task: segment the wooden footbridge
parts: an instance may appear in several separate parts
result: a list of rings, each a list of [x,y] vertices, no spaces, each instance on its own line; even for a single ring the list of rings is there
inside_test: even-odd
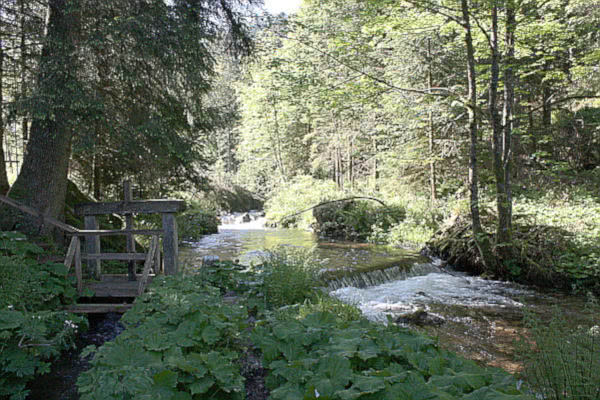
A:
[[[71,238],[64,264],[70,270],[73,264],[78,294],[82,294],[91,291],[96,302],[76,304],[68,307],[68,311],[84,313],[124,312],[132,306],[127,301],[143,293],[147,285],[156,274],[172,275],[178,273],[178,244],[176,214],[185,209],[185,203],[181,200],[132,200],[130,183],[124,182],[124,200],[119,202],[104,202],[79,204],[75,208],[76,214],[83,216],[85,229],[80,229],[44,215],[39,211],[4,196],[0,196],[1,201],[17,209],[40,219],[41,224],[49,224],[63,230]],[[134,229],[133,217],[137,214],[162,214],[162,230]],[[112,236],[124,236],[126,241],[126,253],[102,253],[100,237]],[[125,229],[107,230],[99,230],[98,215],[117,214],[125,218]],[[102,261],[128,261],[128,274],[102,274]],[[147,253],[136,253],[135,235],[150,236],[150,243]],[[90,279],[85,279],[81,261],[86,261],[87,271]],[[141,273],[137,273],[135,263],[144,261]],[[162,263],[160,247],[162,237]],[[105,302],[99,303],[99,298]]]

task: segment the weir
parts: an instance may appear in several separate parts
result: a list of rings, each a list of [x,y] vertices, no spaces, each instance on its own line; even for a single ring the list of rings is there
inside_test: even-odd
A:
[[[341,276],[332,276],[328,281],[328,286],[329,290],[336,290],[347,287],[351,287],[362,288],[379,285],[396,280],[404,280],[412,277],[424,275],[431,273],[440,273],[443,271],[437,266],[432,263],[420,263],[409,266],[393,266],[385,268],[366,271],[356,270],[345,270],[341,272]]]

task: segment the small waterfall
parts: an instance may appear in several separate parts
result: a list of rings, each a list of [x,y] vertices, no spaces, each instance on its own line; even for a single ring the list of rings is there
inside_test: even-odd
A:
[[[419,263],[409,267],[405,266],[394,266],[387,268],[367,271],[353,270],[343,270],[340,276],[332,276],[327,282],[329,290],[332,291],[347,287],[363,288],[380,285],[389,282],[397,280],[405,280],[411,277],[426,275],[430,273],[442,273],[441,268],[433,263]]]

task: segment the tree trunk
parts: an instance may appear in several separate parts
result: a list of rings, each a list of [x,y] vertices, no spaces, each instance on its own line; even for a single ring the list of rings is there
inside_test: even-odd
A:
[[[41,211],[47,215],[59,219],[63,217],[67,184],[67,179],[71,148],[73,111],[72,107],[76,96],[75,85],[76,62],[75,55],[76,41],[75,36],[78,29],[78,20],[75,6],[77,2],[64,0],[48,0],[49,14],[47,32],[40,61],[40,70],[35,94],[38,111],[33,117],[27,150],[19,176],[9,193],[10,196]],[[51,227],[31,218],[19,218],[12,213],[12,218],[2,218],[3,223],[8,222],[9,226],[31,234],[47,234],[51,232]]]
[[[478,133],[477,112],[477,97],[475,61],[475,57],[470,20],[468,0],[461,0],[461,7],[465,31],[465,35],[464,39],[467,52],[468,104],[467,105],[469,126],[470,144],[469,178],[470,190],[470,208],[472,220],[472,229],[474,240],[485,268],[489,269],[492,264],[493,258],[490,251],[489,241],[481,225],[479,208],[478,185],[477,150]]]
[[[0,107],[0,194],[4,195],[8,192],[9,188],[9,184],[6,169],[6,164],[4,154],[4,124],[3,111]],[[0,38],[0,105],[2,105],[4,100],[3,98],[4,82],[4,44]]]
[[[515,44],[516,16],[514,0],[507,0],[506,9],[506,19],[505,44],[506,54],[504,74],[504,89],[503,129],[504,128],[502,141],[504,177],[507,207],[507,219],[505,228],[508,230],[509,241],[512,236],[512,201],[511,178],[512,150],[512,136],[514,124],[515,96],[515,78],[513,69],[513,65],[515,60]]]
[[[434,133],[433,112],[430,106],[428,117],[429,127],[429,136],[430,178],[430,187],[431,201],[433,205],[437,197],[436,180],[436,167],[434,159]],[[432,64],[431,41],[428,37],[428,57],[429,61],[428,76],[428,85],[430,94],[433,86]]]
[[[500,70],[500,58],[498,32],[498,7],[496,2],[493,3],[491,14],[491,20],[492,24],[491,35],[491,74],[489,87],[489,111],[492,128],[492,137],[493,169],[495,178],[496,190],[496,202],[498,217],[498,223],[496,231],[496,251],[502,260],[507,260],[510,253],[511,232],[510,231],[510,207],[507,192],[507,187],[505,171],[504,154],[503,136],[506,132],[503,128],[498,107],[498,93]],[[495,271],[502,275],[504,271]],[[499,268],[503,268],[497,262]]]
[[[20,0],[20,7],[21,19],[20,24],[21,34],[20,39],[21,83],[21,97],[23,102],[27,97],[27,63],[26,48],[25,25],[25,13],[24,6],[25,0]],[[23,150],[23,154],[25,154],[26,148],[25,149],[29,134],[29,123],[26,113],[23,117],[21,124],[22,130]]]

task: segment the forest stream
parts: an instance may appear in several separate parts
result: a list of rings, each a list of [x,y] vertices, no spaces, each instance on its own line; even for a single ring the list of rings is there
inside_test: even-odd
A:
[[[246,265],[260,262],[270,249],[279,246],[290,246],[313,249],[316,260],[322,265],[321,274],[328,282],[330,294],[340,300],[357,306],[368,319],[382,323],[398,323],[439,338],[440,346],[488,365],[500,367],[515,373],[520,367],[514,351],[514,341],[521,335],[527,335],[523,325],[523,310],[530,310],[548,319],[556,306],[565,311],[576,320],[585,314],[585,299],[560,293],[542,292],[520,285],[468,276],[448,266],[442,267],[442,261],[424,257],[416,252],[361,243],[325,241],[308,231],[288,229],[271,229],[264,226],[265,219],[255,212],[249,222],[242,222],[242,215],[237,215],[222,219],[227,223],[219,226],[219,233],[205,236],[198,242],[189,242],[180,248],[180,258],[184,268],[197,268],[206,256],[217,256],[221,261],[230,260]],[[89,367],[88,359],[80,359],[78,353],[89,344],[100,345],[115,338],[122,330],[118,313],[92,317],[90,321],[90,329],[80,335],[77,348],[64,355],[54,364],[51,372],[30,385],[30,399],[59,400],[79,399],[74,385],[78,375]]]
[[[439,338],[441,346],[473,359],[514,372],[519,369],[513,342],[526,332],[523,326],[523,311],[530,310],[548,320],[557,306],[576,320],[585,313],[585,298],[552,292],[544,292],[520,285],[468,276],[449,266],[441,267],[441,261],[424,257],[413,251],[389,248],[361,243],[325,241],[305,230],[264,228],[264,218],[255,213],[250,222],[242,222],[241,215],[227,217],[218,234],[205,236],[201,241],[187,244],[181,251],[182,262],[189,267],[200,265],[204,256],[218,256],[220,260],[236,260],[242,264],[259,263],[266,250],[279,246],[313,248],[316,259],[323,267],[321,272],[329,281],[329,294],[343,301],[358,306],[366,317],[374,321],[387,323],[389,318],[396,323],[404,324]]]

